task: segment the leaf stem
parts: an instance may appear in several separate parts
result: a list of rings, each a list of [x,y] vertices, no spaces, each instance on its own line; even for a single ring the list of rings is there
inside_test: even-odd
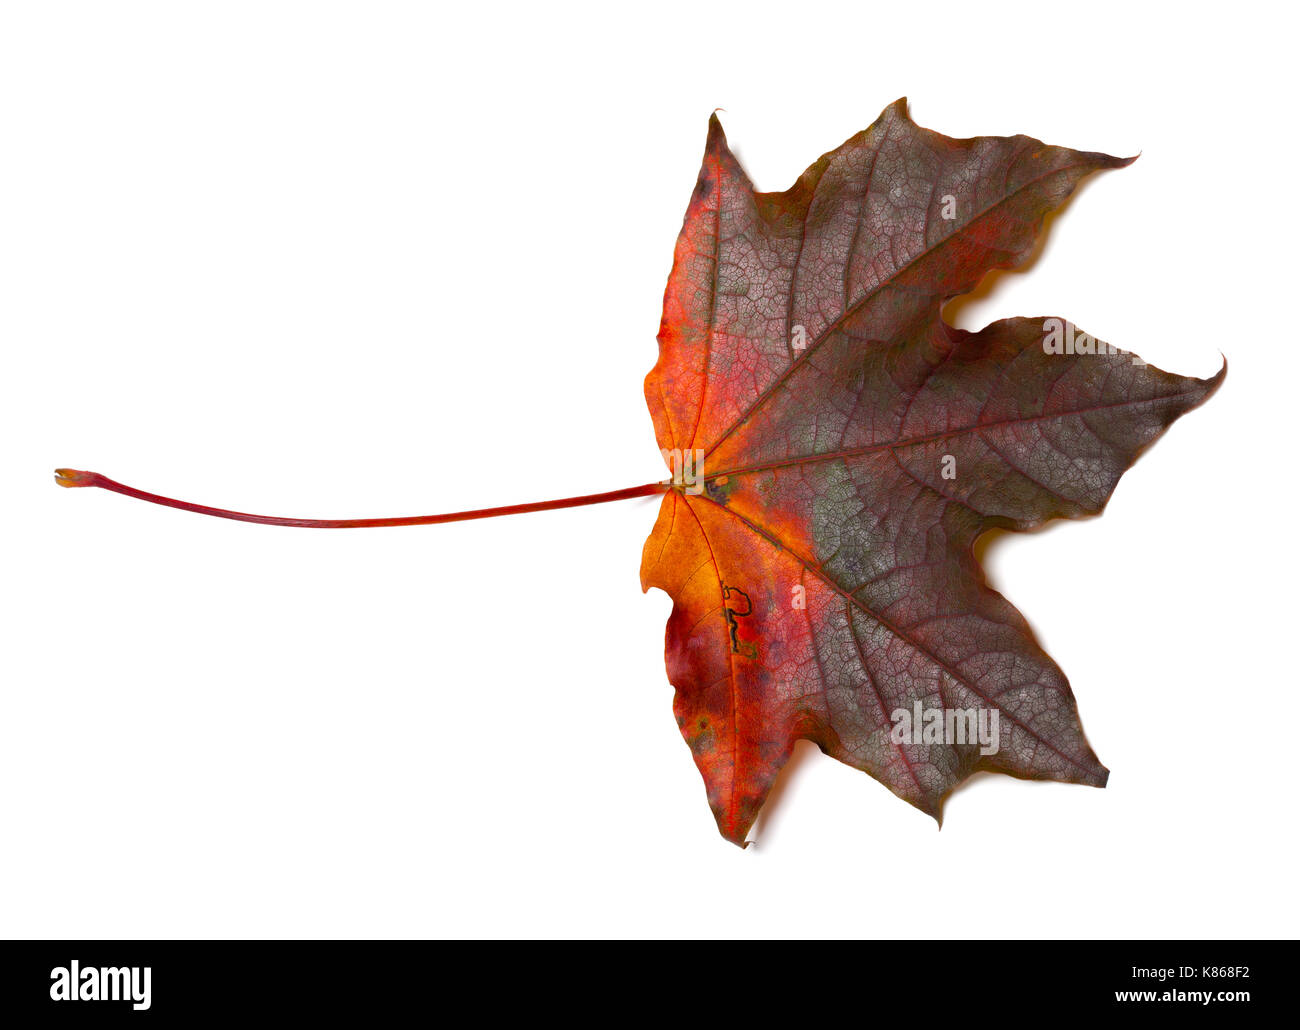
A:
[[[362,528],[438,524],[596,504],[653,495],[667,491],[671,487],[666,483],[654,483],[609,492],[545,501],[443,514],[384,518],[340,519],[309,519],[256,515],[191,503],[140,490],[117,482],[98,473],[63,468],[55,470],[56,482],[63,487],[97,487],[148,502],[216,517],[261,524],[313,528]]]

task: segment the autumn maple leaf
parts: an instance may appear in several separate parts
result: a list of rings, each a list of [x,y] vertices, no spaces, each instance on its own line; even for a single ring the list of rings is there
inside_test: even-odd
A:
[[[1141,450],[1221,383],[1162,373],[1055,318],[1009,319],[972,334],[943,323],[944,301],[969,290],[991,269],[1013,266],[1027,255],[1046,215],[1091,171],[1124,166],[1128,160],[1048,146],[1029,137],[950,139],[913,125],[900,99],[867,130],[819,160],[785,194],[756,194],[712,118],[702,171],[687,212],[665,298],[658,362],[644,384],[657,435],[674,475],[672,481],[570,498],[433,515],[343,519],[262,516],[175,500],[76,469],[55,470],[61,486],[100,488],[159,504],[236,520],[311,528],[394,527],[477,519],[663,494],[661,510],[642,557],[642,586],[665,589],[674,600],[665,649],[678,722],[700,768],[719,829],[741,845],[796,740],[808,739],[937,818],[951,789],[977,769],[1102,786],[1108,776],[1084,738],[1070,686],[1014,607],[986,585],[971,548],[987,528],[1029,529],[1051,519],[1097,513]]]
[[[659,442],[675,475],[643,554],[642,585],[663,588],[675,601],[665,640],[678,724],[696,759],[721,834],[740,845],[797,740],[807,739],[936,818],[954,787],[978,769],[1103,787],[1108,774],[1085,740],[1069,683],[1010,603],[988,587],[973,554],[974,541],[990,527],[1027,530],[1050,519],[1099,513],[1125,469],[1181,414],[1205,400],[1223,380],[1185,378],[1157,370],[1053,317],[1007,319],[973,334],[944,324],[940,307],[994,269],[1013,266],[1028,256],[1045,217],[1092,171],[1125,166],[1131,160],[1049,146],[1029,137],[952,139],[916,126],[900,99],[869,128],[816,162],[785,193],[755,193],[714,116],[665,295],[659,359],[644,386]]]

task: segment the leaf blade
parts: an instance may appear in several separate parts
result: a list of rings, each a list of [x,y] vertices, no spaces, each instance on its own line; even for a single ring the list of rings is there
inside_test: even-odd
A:
[[[988,586],[972,554],[976,538],[992,526],[1019,529],[1100,512],[1124,471],[1175,419],[1210,396],[1225,374],[1199,381],[1162,372],[1084,336],[1078,352],[1057,353],[1045,344],[1046,319],[1007,319],[972,334],[944,324],[941,304],[1028,255],[1047,215],[1092,171],[1124,166],[1128,160],[1052,147],[1027,137],[951,140],[913,125],[901,100],[865,131],[817,161],[784,194],[756,194],[714,117],[666,291],[658,361],[645,384],[661,447],[699,449],[706,459],[699,493],[679,487],[667,496],[643,553],[642,588],[661,587],[675,600],[665,639],[677,721],[699,767],[720,833],[741,845],[796,740],[807,738],[937,819],[953,787],[978,769],[1102,786],[1108,775],[1085,738],[1071,686],[1014,607]],[[899,712],[980,712],[1007,728],[1005,743],[897,736]],[[935,219],[939,202],[955,216]]]

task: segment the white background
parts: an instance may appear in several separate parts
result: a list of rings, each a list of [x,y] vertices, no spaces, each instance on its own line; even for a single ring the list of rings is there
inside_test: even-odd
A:
[[[0,933],[40,937],[506,935],[1223,937],[1296,935],[1295,410],[1296,158],[1292,34],[1264,4],[1224,7],[725,4],[673,5],[6,3],[0,33],[0,328],[3,332],[3,689],[0,705]],[[759,189],[783,188],[903,94],[917,123],[954,136],[1027,133],[1057,144],[1142,158],[1085,185],[1028,273],[999,275],[953,316],[968,329],[1007,315],[1058,314],[1164,368],[1205,377],[1230,358],[1226,387],[1182,421],[1124,478],[1104,516],[991,546],[990,581],[1018,605],[1071,679],[1091,743],[1112,773],[1107,790],[980,776],[949,799],[943,829],[866,777],[802,744],[744,853],[720,839],[673,716],[661,651],[669,598],[639,591],[638,565],[657,499],[459,525],[324,533],[229,523],[52,484],[56,465],[93,469],[142,488],[240,510],[324,517],[429,513],[609,490],[664,478],[640,384],[654,361],[662,290],[714,107]]]

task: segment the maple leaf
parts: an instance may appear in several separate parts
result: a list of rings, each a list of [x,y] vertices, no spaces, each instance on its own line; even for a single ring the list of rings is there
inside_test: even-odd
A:
[[[183,501],[124,485],[96,472],[57,468],[60,486],[99,488],[148,502],[242,522],[327,529],[428,525],[665,495],[642,560],[642,588],[662,587],[675,601],[665,638],[678,723],[702,773],[720,832],[740,846],[797,739],[809,739],[938,819],[946,795],[975,770],[1104,786],[1108,774],[1086,743],[1068,681],[1036,643],[1024,618],[985,582],[972,548],[987,528],[1030,529],[1052,518],[1097,514],[1140,451],[1219,386],[1227,370],[1206,381],[1161,372],[1055,318],[1007,319],[970,334],[942,322],[942,303],[973,288],[989,270],[1014,266],[1028,255],[1047,215],[1092,171],[1125,166],[1129,160],[1053,147],[1027,137],[951,139],[915,126],[900,99],[868,129],[818,161],[784,194],[755,193],[712,117],[703,166],[686,215],[665,297],[659,361],[645,381],[646,397],[674,480],[582,496],[430,515],[329,519],[258,515]]]
[[[797,740],[808,739],[937,819],[951,790],[978,769],[1103,787],[1108,775],[1086,741],[1067,678],[1036,642],[1024,618],[985,582],[972,547],[988,528],[1028,530],[1050,519],[1099,513],[1125,469],[1179,416],[1210,396],[1227,371],[1205,380],[1163,373],[1055,318],[1008,318],[973,334],[944,324],[942,303],[973,288],[986,273],[1026,259],[1047,215],[1091,172],[1125,166],[1130,160],[1050,146],[1026,136],[954,140],[914,125],[900,99],[869,128],[816,162],[785,193],[757,193],[730,151],[716,115],[711,119],[703,165],[685,217],[665,295],[658,362],[644,384],[658,440],[675,474],[643,553],[642,586],[664,589],[674,601],[666,632],[666,658],[677,720],[699,768],[721,834],[740,845]]]

